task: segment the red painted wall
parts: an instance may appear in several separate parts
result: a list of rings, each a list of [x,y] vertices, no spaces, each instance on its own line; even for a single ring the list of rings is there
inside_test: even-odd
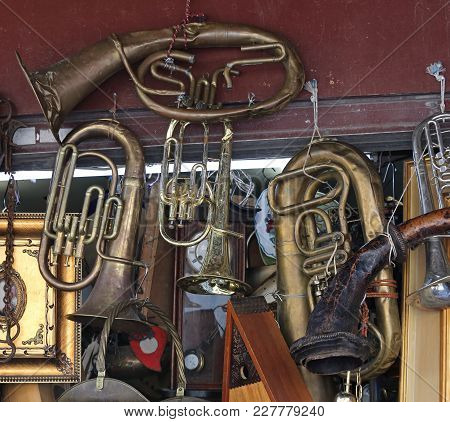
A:
[[[251,24],[285,36],[295,45],[307,72],[307,79],[318,78],[320,97],[329,97],[438,92],[438,83],[425,73],[425,66],[440,58],[450,69],[450,3],[446,0],[239,0],[192,0],[192,12],[204,12],[209,20]],[[19,114],[40,113],[39,107],[17,65],[14,52],[19,51],[30,69],[46,67],[107,36],[112,32],[124,32],[164,27],[179,23],[183,18],[185,0],[135,0],[126,2],[122,0],[38,0],[0,0],[0,93],[14,101]],[[104,93],[95,93],[80,106],[85,109],[103,109],[112,107],[108,96],[117,91],[121,107],[142,107],[127,76],[123,73],[104,84]],[[265,97],[277,82],[277,75],[272,76],[273,67],[247,69],[233,92],[223,96],[226,101],[247,99],[247,92],[253,91],[258,98]],[[199,65],[209,62],[204,53]]]

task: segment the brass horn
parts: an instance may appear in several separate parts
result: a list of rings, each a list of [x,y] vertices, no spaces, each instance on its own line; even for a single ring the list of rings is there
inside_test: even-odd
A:
[[[413,134],[413,157],[416,170],[419,192],[421,211],[425,214],[446,207],[446,202],[450,193],[450,113],[440,113],[427,119],[417,126]],[[426,262],[426,273],[423,286],[418,292],[419,304],[426,308],[442,309],[450,306],[450,269],[448,263],[446,251],[441,238],[434,237],[425,240]],[[431,169],[431,181],[429,177],[425,157],[428,157]]]
[[[70,58],[66,58],[47,69],[33,72],[28,71],[17,52],[19,63],[38,100],[56,139],[59,140],[59,130],[66,116],[86,97],[127,64],[131,65],[158,51],[166,51],[172,40],[173,28],[166,28],[157,30],[134,32],[121,35],[114,35],[98,42],[82,50]],[[284,40],[270,33],[254,27],[236,24],[214,23],[191,23],[185,26],[185,36],[177,36],[172,48],[236,47],[246,49],[271,49],[275,51],[274,60],[283,64],[286,76],[282,87],[275,96],[250,107],[245,105],[219,110],[210,109],[199,112],[195,110],[184,110],[161,106],[146,96],[144,103],[152,110],[167,117],[182,121],[201,122],[214,120],[219,121],[268,113],[280,109],[297,95],[304,83],[304,73],[302,65],[294,49]],[[230,68],[237,64],[242,65],[257,64],[248,60],[245,64],[232,62],[226,67]],[[145,94],[141,87],[137,92]],[[266,56],[263,60],[271,59]]]
[[[48,284],[57,289],[68,291],[78,290],[95,281],[93,289],[87,300],[77,312],[68,317],[75,321],[101,326],[107,315],[106,311],[111,304],[134,297],[134,268],[146,265],[135,260],[138,228],[145,183],[144,173],[145,168],[142,148],[138,140],[131,131],[115,120],[101,120],[81,125],[68,134],[59,150],[52,179],[39,254],[39,270]],[[94,156],[103,160],[112,169],[112,178],[107,199],[103,187],[94,185],[87,190],[80,217],[67,214],[66,208],[77,160],[86,156]],[[126,167],[122,187],[121,197],[116,195],[117,177],[117,169],[113,162],[105,155],[96,151],[78,153],[78,145],[86,140],[100,137],[113,140],[121,146],[125,153]],[[85,246],[95,242],[97,253],[96,263],[88,275],[74,283],[67,283],[60,280],[54,275],[51,268],[59,259],[63,259],[68,266],[73,261],[77,262],[82,259]],[[119,316],[115,324],[119,331],[134,331],[143,323],[133,311],[128,311]],[[89,203],[95,194],[97,198],[94,216],[88,219]]]
[[[233,134],[230,122],[224,122],[224,135],[221,141],[221,149],[219,161],[219,167],[214,188],[209,180],[207,171],[209,130],[207,123],[203,123],[204,133],[204,140],[202,161],[192,167],[188,178],[181,176],[183,142],[185,130],[189,123],[172,120],[169,126],[164,147],[160,184],[159,223],[162,237],[171,244],[178,246],[190,246],[198,244],[204,239],[208,238],[208,248],[199,274],[180,278],[177,282],[178,286],[191,293],[204,294],[244,294],[250,292],[250,286],[235,278],[231,269],[229,249],[229,236],[243,236],[228,229],[228,215],[229,211],[231,152]],[[193,222],[195,211],[201,204],[206,204],[208,208],[208,215],[205,229],[195,240],[181,241],[172,237],[166,230],[166,224],[171,228],[177,226],[182,227],[187,222]],[[210,95],[209,88],[210,84],[204,76],[197,81],[190,77],[191,83],[196,85],[194,98],[186,100],[196,107],[200,102],[202,107],[206,106],[208,101],[214,102],[214,96]],[[169,163],[173,163],[173,175],[169,174]],[[214,72],[214,81],[217,82],[218,74]],[[175,137],[175,131],[178,127],[179,135]],[[157,59],[160,55],[155,54],[153,59]],[[167,211],[168,217],[168,224],[165,217]]]
[[[161,234],[168,242],[178,246],[193,246],[207,237],[209,241],[206,256],[199,274],[178,279],[178,286],[192,293],[217,294],[249,293],[251,286],[233,277],[230,266],[228,236],[236,234],[228,230],[228,214],[230,190],[230,175],[232,139],[231,119],[253,116],[277,111],[295,97],[303,86],[304,74],[302,66],[294,50],[284,41],[273,35],[255,28],[237,25],[229,26],[221,24],[207,23],[188,26],[187,48],[206,47],[225,47],[238,46],[243,51],[266,51],[274,53],[258,58],[231,61],[213,73],[211,82],[205,75],[196,81],[188,72],[174,64],[172,70],[187,74],[191,86],[182,93],[189,97],[178,108],[160,105],[150,95],[174,95],[180,92],[169,91],[159,92],[144,85],[145,75],[149,73],[157,79],[173,83],[181,88],[181,83],[171,77],[161,77],[156,68],[167,55],[165,51],[153,52],[141,63],[135,73],[131,66],[129,58],[121,40],[116,36],[111,37],[126,69],[135,85],[138,96],[146,107],[155,112],[171,119],[166,139],[162,164],[159,217]],[[246,66],[278,62],[284,66],[286,76],[282,87],[275,96],[253,105],[223,109],[214,103],[218,77],[223,75],[228,88],[232,87],[231,75],[238,74],[235,66]],[[202,123],[204,128],[204,144],[202,161],[192,167],[189,178],[181,177],[183,137],[185,128],[195,122]],[[193,220],[195,210],[202,204],[208,204],[208,215],[205,230],[193,241],[181,241],[172,238],[166,231],[165,215],[168,210],[168,226],[173,228],[175,224],[180,226]],[[207,179],[208,145],[208,122],[221,121],[224,126],[218,170],[214,190]],[[172,49],[170,58],[190,63],[194,62],[194,55]],[[173,163],[173,175],[169,178],[169,163]],[[179,126],[179,137],[174,136],[174,129]],[[193,30],[196,34],[190,39]]]
[[[336,269],[343,265],[353,252],[346,213],[346,208],[350,187],[354,190],[365,240],[370,240],[384,231],[384,218],[383,193],[380,178],[367,158],[355,148],[345,143],[325,139],[312,145],[309,154],[307,148],[292,158],[282,173],[274,178],[269,185],[268,198],[275,217],[277,252],[278,288],[283,299],[278,309],[280,325],[289,345],[305,334],[309,315]],[[392,281],[377,283],[375,301],[377,325],[372,327],[379,344],[378,353],[360,370],[363,378],[372,378],[386,371],[398,355],[401,342],[399,314]],[[305,371],[305,378],[314,397],[320,399],[325,380]],[[386,267],[379,273],[378,280],[392,280],[392,268]],[[330,216],[329,204],[334,204],[336,215]]]

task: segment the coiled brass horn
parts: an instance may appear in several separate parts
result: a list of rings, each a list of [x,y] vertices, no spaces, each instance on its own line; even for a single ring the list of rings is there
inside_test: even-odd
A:
[[[143,151],[139,142],[132,132],[118,122],[111,120],[101,120],[81,125],[68,134],[59,150],[52,179],[39,255],[39,268],[42,275],[49,285],[57,289],[71,291],[80,289],[95,281],[95,285],[87,300],[77,312],[68,317],[74,321],[93,324],[95,326],[101,325],[107,316],[105,312],[110,304],[134,297],[134,268],[145,264],[135,260],[138,228],[145,183]],[[107,199],[103,187],[93,185],[87,190],[80,217],[72,217],[65,212],[77,160],[87,156],[95,156],[105,161],[112,171],[112,178]],[[111,160],[102,153],[92,151],[79,153],[77,146],[86,140],[101,137],[114,140],[125,150],[126,167],[122,187],[121,197],[116,195],[117,177],[117,168]],[[82,259],[85,246],[95,242],[98,256],[95,265],[83,279],[74,283],[67,283],[60,280],[53,274],[51,267],[60,259],[64,259],[68,266],[71,260],[77,262]],[[128,313],[120,315],[116,323],[117,329],[127,331],[136,330],[136,324],[142,323],[138,316],[128,310]],[[97,195],[94,217],[88,218],[88,211],[92,196]]]
[[[347,197],[352,186],[355,193],[365,241],[369,240],[384,231],[383,195],[380,177],[364,154],[346,143],[326,139],[313,144],[309,152],[305,149],[292,158],[282,173],[274,178],[269,185],[268,198],[275,217],[277,254],[278,289],[283,300],[278,308],[279,322],[287,342],[291,344],[305,333],[309,316],[334,270],[344,264],[352,253],[351,242],[346,214]],[[375,330],[379,345],[378,353],[368,364],[361,368],[361,375],[367,379],[383,373],[395,361],[401,345],[400,324],[396,300],[391,297],[394,293],[392,285],[382,284],[376,288],[381,297],[375,298],[377,326]],[[325,380],[304,370],[305,379],[315,399],[331,399],[331,393],[323,398]],[[336,222],[334,226],[325,208],[330,204],[336,203]],[[386,267],[379,273],[379,280],[392,280],[392,268]]]
[[[440,113],[427,119],[417,126],[413,134],[413,154],[418,183],[420,203],[422,214],[446,207],[446,202],[450,193],[450,113]],[[450,306],[450,270],[444,245],[439,236],[425,240],[426,262],[426,273],[423,286],[418,292],[419,304],[426,308],[442,309]],[[425,157],[428,157],[432,175],[431,180],[429,179]]]
[[[28,71],[18,53],[19,63],[37,98],[55,136],[59,141],[59,130],[66,116],[78,104],[106,80],[123,68],[125,64],[133,64],[158,51],[166,51],[172,40],[173,32],[172,27],[158,30],[136,32],[120,35],[114,35],[82,50],[78,54],[57,63],[48,69],[35,72]],[[209,109],[204,111],[171,108],[159,105],[148,96],[142,98],[147,106],[155,112],[175,120],[192,122],[221,121],[273,112],[283,107],[298,94],[304,83],[304,73],[302,65],[295,51],[287,41],[261,29],[245,25],[218,23],[189,23],[185,28],[185,35],[176,37],[173,48],[236,47],[244,49],[274,50],[276,54],[272,58],[265,56],[264,61],[279,61],[285,68],[285,80],[283,85],[275,96],[251,106],[243,105],[222,110]],[[261,60],[247,60],[244,62],[237,61],[228,63],[225,67],[227,75],[235,65],[257,65]],[[140,87],[138,91],[139,95],[146,91]],[[229,86],[231,78],[226,75]]]

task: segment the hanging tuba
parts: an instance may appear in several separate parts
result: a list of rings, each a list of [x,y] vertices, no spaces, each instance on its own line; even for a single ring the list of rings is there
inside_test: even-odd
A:
[[[287,342],[291,344],[305,334],[309,316],[327,285],[328,280],[352,255],[352,240],[348,228],[347,200],[352,188],[355,194],[365,242],[370,240],[384,231],[384,211],[381,179],[367,158],[355,148],[345,143],[325,139],[312,144],[309,154],[307,148],[292,158],[282,173],[274,178],[269,185],[268,199],[275,218],[276,234],[278,287],[282,301],[278,308],[279,322]],[[377,337],[378,351],[361,369],[361,376],[366,379],[374,377],[386,371],[398,355],[401,343],[400,324],[391,267],[386,266],[378,276],[379,281],[375,288],[376,325],[371,323],[369,331]],[[326,379],[307,372],[302,368],[303,374],[315,399],[330,399],[331,393],[327,390]]]
[[[93,289],[87,300],[76,313],[69,315],[69,319],[79,322],[100,326],[107,316],[106,312],[109,307],[116,302],[134,297],[134,271],[136,267],[145,265],[135,259],[136,254],[137,238],[145,184],[143,151],[138,140],[130,130],[114,120],[100,120],[79,126],[68,134],[58,152],[49,193],[40,250],[38,259],[40,272],[49,285],[60,290],[70,291],[82,289],[95,281]],[[81,216],[67,213],[67,204],[75,170],[78,159],[91,156],[101,159],[110,167],[112,175],[108,194],[101,186],[95,185],[88,188],[83,202]],[[78,145],[86,140],[101,137],[114,140],[122,147],[125,153],[126,166],[120,198],[116,193],[118,175],[116,166],[107,156],[97,151],[79,152]],[[52,268],[62,259],[66,266],[73,262],[77,265],[84,255],[85,246],[95,244],[97,255],[95,264],[89,273],[80,280],[72,284],[59,280],[53,273]],[[120,316],[116,323],[116,328],[120,331],[132,331],[142,322],[136,314],[129,312]],[[94,198],[96,203],[93,217],[88,215],[91,202]]]
[[[450,189],[450,113],[441,113],[427,119],[417,126],[413,134],[413,156],[417,177],[421,210],[424,214],[447,206]],[[448,263],[446,251],[441,238],[434,237],[425,240],[426,264],[426,274],[423,286],[418,292],[419,304],[426,308],[442,309],[450,306],[450,269]],[[431,180],[428,176],[427,165],[425,159],[427,155],[431,169]]]

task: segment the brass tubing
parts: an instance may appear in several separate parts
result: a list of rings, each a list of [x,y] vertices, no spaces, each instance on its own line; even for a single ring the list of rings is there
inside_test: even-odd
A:
[[[280,176],[275,178],[269,187],[269,202],[274,212],[276,232],[278,287],[282,294],[287,295],[279,307],[279,323],[289,345],[305,334],[309,313],[309,306],[300,298],[308,296],[307,288],[308,282],[301,283],[302,276],[300,270],[303,266],[304,257],[297,247],[293,228],[297,217],[295,213],[302,209],[302,194],[311,180],[307,177],[294,177],[302,174],[304,162],[310,170],[315,166],[334,164],[342,168],[349,176],[358,201],[362,227],[366,240],[370,240],[384,232],[383,193],[379,176],[368,159],[357,149],[345,143],[326,140],[312,145],[309,157],[306,149],[293,157]],[[374,377],[384,372],[394,361],[398,354],[401,343],[401,334],[398,307],[395,299],[387,298],[375,298],[378,326],[384,337],[386,352],[380,361],[370,368],[365,368],[363,375],[366,379]],[[315,380],[307,385],[317,390],[323,387],[320,381],[312,373],[305,376],[312,376]],[[378,276],[383,279],[392,279],[392,269],[386,268]],[[379,290],[385,292],[392,292],[391,288],[382,286]],[[328,195],[328,202],[338,195]]]

